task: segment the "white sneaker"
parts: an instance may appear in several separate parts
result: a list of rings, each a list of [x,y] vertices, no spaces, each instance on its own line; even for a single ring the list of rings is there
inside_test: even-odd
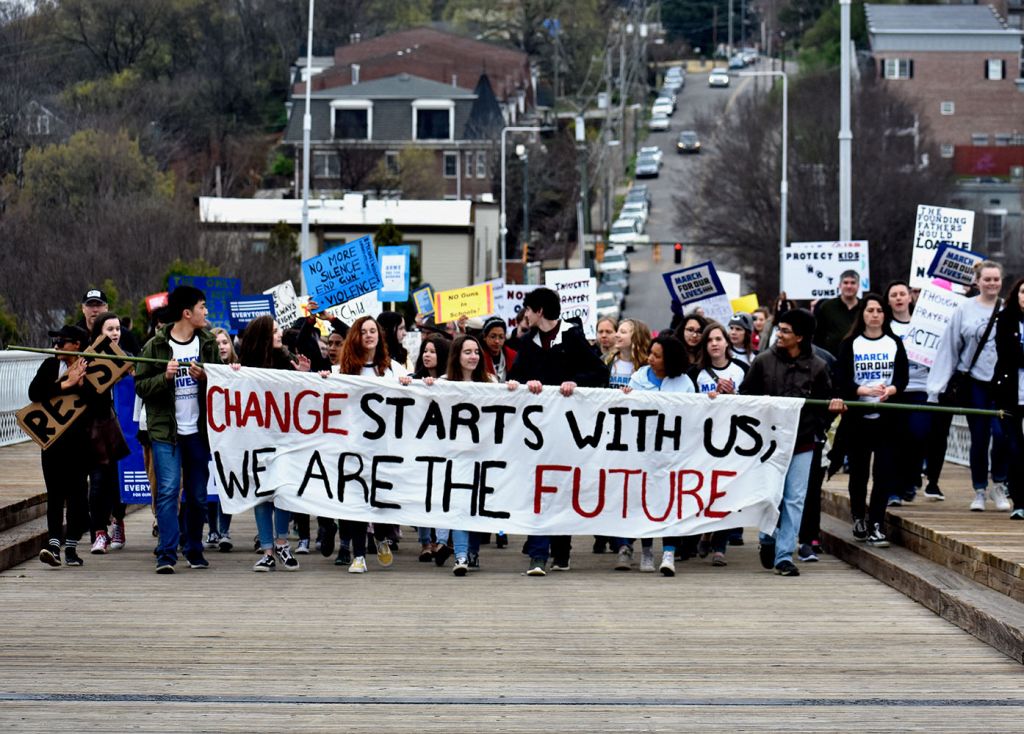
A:
[[[98,532],[90,550],[91,554],[106,554],[109,543],[108,537],[105,532]]]
[[[659,570],[663,576],[670,577],[675,575],[674,551],[663,551],[662,561]]]
[[[631,567],[632,554],[632,550],[629,546],[623,545],[618,551],[616,563],[614,567],[615,570],[624,571],[629,571]]]
[[[1008,499],[1008,489],[1006,483],[996,483],[991,489],[989,493],[990,499],[994,502],[995,506],[998,511],[1010,511],[1012,506]]]
[[[653,548],[643,548],[642,551],[640,566],[639,571],[642,573],[654,573]]]
[[[981,512],[985,510],[985,502],[986,494],[985,490],[976,490],[976,495],[969,507],[970,511],[975,512]]]
[[[367,572],[367,565],[363,556],[359,556],[354,558],[348,569],[348,573],[354,573],[361,574]]]
[[[466,576],[469,570],[468,559],[464,556],[458,556],[453,569],[453,574],[459,577]]]

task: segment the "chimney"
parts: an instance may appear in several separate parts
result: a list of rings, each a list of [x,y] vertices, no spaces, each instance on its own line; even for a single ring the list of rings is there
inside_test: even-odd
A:
[[[360,64],[351,64],[351,84],[355,85],[359,84],[360,78]]]
[[[458,75],[453,73],[451,77],[451,86],[453,87],[457,87]]]

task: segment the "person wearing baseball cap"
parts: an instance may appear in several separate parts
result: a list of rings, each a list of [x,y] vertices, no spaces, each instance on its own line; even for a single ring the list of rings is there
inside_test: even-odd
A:
[[[89,289],[82,298],[81,307],[83,318],[76,324],[88,333],[91,333],[96,319],[99,315],[108,311],[108,300],[106,295],[101,289]]]

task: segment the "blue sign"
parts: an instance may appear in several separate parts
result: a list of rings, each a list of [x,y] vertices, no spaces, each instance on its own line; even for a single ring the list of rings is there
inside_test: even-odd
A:
[[[418,313],[425,316],[433,314],[434,310],[434,292],[430,284],[423,284],[422,287],[413,292],[413,296]]]
[[[368,293],[377,291],[381,286],[381,276],[371,237],[367,235],[354,241],[343,244],[303,262],[302,266],[308,294],[321,310],[345,303]]]
[[[180,285],[188,285],[199,289],[205,293],[208,312],[208,320],[210,328],[218,327],[230,330],[231,324],[229,306],[229,301],[239,299],[241,295],[241,281],[236,278],[188,276],[171,276],[168,281],[170,292]]]
[[[706,261],[696,265],[671,272],[662,274],[673,300],[679,303],[686,304],[716,296],[725,294],[725,290],[711,261]]]
[[[231,324],[230,333],[236,333],[243,331],[250,321],[259,316],[264,315],[276,316],[273,295],[251,295],[241,297],[241,299],[229,301],[229,312]]]
[[[380,246],[377,255],[380,266],[380,273],[382,285],[378,292],[378,299],[382,302],[403,302],[409,299],[409,274],[410,252],[409,246]]]
[[[984,255],[970,250],[960,248],[950,242],[944,242],[939,244],[934,257],[928,269],[928,277],[933,278],[940,278],[955,283],[967,286],[973,285],[975,278],[974,266],[986,259]]]
[[[149,478],[146,470],[143,451],[137,437],[139,427],[137,422],[133,419],[135,402],[135,389],[134,378],[130,375],[126,375],[112,388],[115,409],[122,432],[130,449],[130,453],[118,463],[119,486],[121,501],[126,504],[149,504],[151,500],[151,491]]]

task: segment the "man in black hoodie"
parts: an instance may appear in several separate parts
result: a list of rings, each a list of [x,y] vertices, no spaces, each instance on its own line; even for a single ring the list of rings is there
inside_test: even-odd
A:
[[[811,341],[815,331],[815,318],[805,309],[792,309],[777,317],[777,340],[772,348],[763,352],[754,360],[740,388],[741,394],[820,399],[832,399],[832,387],[827,364],[813,352]],[[829,423],[828,412],[818,407],[805,406],[801,411],[793,455],[785,479],[778,526],[772,535],[760,534],[760,559],[764,569],[774,568],[776,573],[783,576],[799,576],[799,571],[792,561],[805,502],[816,440],[823,434]],[[846,409],[841,400],[833,400],[827,411],[841,412]]]
[[[580,326],[560,319],[561,311],[559,298],[556,292],[548,288],[538,288],[525,296],[522,309],[531,330],[516,341],[517,357],[507,377],[525,384],[532,393],[540,393],[544,385],[559,386],[562,395],[569,397],[577,386],[606,387],[608,383],[608,370],[592,351]],[[527,575],[544,576],[549,553],[554,556],[551,570],[568,571],[571,546],[571,536],[531,536],[527,538],[526,551],[531,557]]]

